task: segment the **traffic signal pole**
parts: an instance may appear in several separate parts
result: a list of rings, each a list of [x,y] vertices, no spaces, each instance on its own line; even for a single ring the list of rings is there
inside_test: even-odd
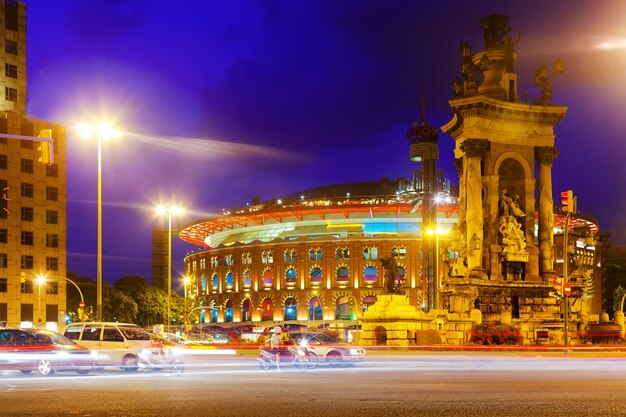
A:
[[[565,223],[565,227],[563,239],[563,278],[561,281],[561,289],[563,304],[564,326],[563,332],[564,334],[564,354],[567,355],[568,351],[568,318],[569,314],[568,309],[568,297],[565,292],[565,284],[568,280],[569,247],[568,236],[570,213],[569,209],[566,214]]]

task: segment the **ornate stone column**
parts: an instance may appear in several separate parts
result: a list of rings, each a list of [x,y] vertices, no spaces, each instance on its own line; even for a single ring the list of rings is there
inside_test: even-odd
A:
[[[539,207],[538,216],[538,232],[540,268],[540,273],[543,279],[548,280],[554,276],[553,234],[554,220],[554,205],[552,195],[552,178],[551,173],[552,163],[559,153],[557,147],[548,146],[543,147],[535,147],[535,158],[539,167],[538,190]]]
[[[484,139],[467,139],[459,146],[464,155],[464,159],[463,174],[465,186],[465,205],[466,241],[468,250],[467,265],[471,275],[484,275],[484,268],[482,264],[483,244],[484,239],[483,230],[484,216],[482,198],[482,183],[481,160],[484,155],[489,149],[489,141]]]
[[[459,177],[459,187],[458,210],[458,223],[461,230],[465,230],[465,224],[464,226],[465,218],[465,179],[463,173],[463,158],[455,158],[454,163],[456,169]]]

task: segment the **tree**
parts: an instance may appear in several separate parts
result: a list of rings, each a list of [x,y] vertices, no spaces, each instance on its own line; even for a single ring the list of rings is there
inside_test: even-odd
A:
[[[84,297],[85,307],[82,319],[84,321],[95,320],[95,314],[97,299],[97,290],[96,281],[84,276],[80,276],[71,272],[67,272],[67,278],[76,284],[80,289]],[[67,314],[74,318],[78,318],[79,304],[81,300],[79,292],[74,285],[69,282],[66,282],[66,310]]]
[[[128,323],[135,323],[138,311],[138,306],[134,299],[125,292],[112,287],[109,283],[103,282],[103,296],[102,315],[104,321],[116,321]]]
[[[143,326],[148,326],[167,322],[167,293],[159,288],[149,284],[146,279],[140,276],[128,275],[116,281],[115,288],[127,294],[135,301],[137,308],[136,323]]]
[[[613,312],[618,311],[620,311],[621,307],[621,303],[623,298],[626,293],[626,291],[621,285],[617,285],[619,286],[613,291]]]

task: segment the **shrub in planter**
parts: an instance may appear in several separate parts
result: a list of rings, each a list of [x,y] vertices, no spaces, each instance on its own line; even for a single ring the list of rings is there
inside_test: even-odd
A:
[[[472,326],[470,342],[483,345],[514,345],[521,344],[523,340],[519,329],[509,325],[500,323],[482,323]]]

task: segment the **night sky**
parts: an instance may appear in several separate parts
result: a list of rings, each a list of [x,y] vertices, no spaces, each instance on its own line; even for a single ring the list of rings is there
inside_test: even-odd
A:
[[[523,32],[516,50],[520,97],[527,91],[530,102],[540,94],[532,78],[541,63],[551,66],[558,55],[565,60],[565,73],[554,80],[553,104],[569,105],[568,114],[556,129],[559,157],[554,161],[553,184],[555,203],[561,190],[574,188],[580,210],[598,218],[602,232],[611,234],[611,245],[626,245],[625,147],[626,55],[626,2],[615,0],[589,1],[402,1],[332,0],[328,1],[98,0],[31,0],[27,2],[28,58],[28,115],[67,124],[68,130],[68,271],[96,278],[96,144],[81,140],[72,127],[81,121],[111,120],[124,136],[105,144],[103,152],[103,277],[110,283],[129,273],[151,277],[151,229],[168,224],[153,213],[154,204],[175,202],[188,208],[188,214],[175,220],[174,227],[249,203],[255,195],[263,200],[321,185],[411,176],[418,165],[409,161],[405,131],[421,113],[421,96],[426,95],[428,123],[440,127],[453,117],[446,100],[453,98],[452,80],[461,73],[460,41],[470,42],[474,53],[484,46],[479,19],[488,14],[508,14],[512,33]],[[459,183],[452,162],[453,139],[440,134],[440,167],[453,184]],[[174,275],[183,270],[183,255],[194,247],[175,239]]]

